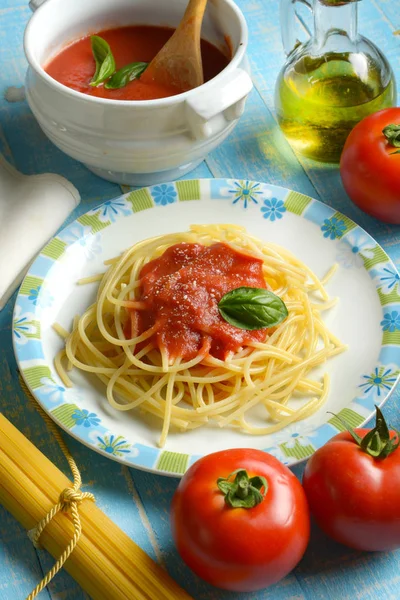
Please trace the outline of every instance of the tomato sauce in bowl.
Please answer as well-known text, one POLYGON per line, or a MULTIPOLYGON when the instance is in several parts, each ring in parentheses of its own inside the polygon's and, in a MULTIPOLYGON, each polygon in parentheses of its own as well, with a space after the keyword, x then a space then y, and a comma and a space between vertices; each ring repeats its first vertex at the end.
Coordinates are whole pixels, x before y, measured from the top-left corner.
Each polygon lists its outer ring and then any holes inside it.
MULTIPOLYGON (((168 97, 181 93, 175 87, 158 84, 154 82, 142 82, 139 78, 130 82, 124 87, 117 89, 108 89, 101 85, 97 87, 90 86, 90 82, 95 72, 95 62, 91 47, 90 35, 71 44, 59 52, 44 68, 47 73, 58 82, 76 91, 93 96, 115 100, 148 100, 168 97)), ((108 42, 115 59, 117 70, 133 62, 150 62, 175 31, 171 28, 154 26, 136 25, 100 31, 96 34, 108 42)), ((201 49, 205 82, 212 79, 228 65, 230 58, 215 46, 205 40, 201 40, 201 49)))

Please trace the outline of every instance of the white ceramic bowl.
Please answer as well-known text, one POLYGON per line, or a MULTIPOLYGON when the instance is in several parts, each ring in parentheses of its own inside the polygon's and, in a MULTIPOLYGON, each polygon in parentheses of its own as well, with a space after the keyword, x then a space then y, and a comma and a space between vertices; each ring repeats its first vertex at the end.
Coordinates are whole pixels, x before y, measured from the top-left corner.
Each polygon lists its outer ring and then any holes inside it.
POLYGON ((232 59, 226 68, 212 80, 193 90, 170 98, 146 101, 117 101, 88 96, 70 89, 51 78, 42 66, 66 44, 91 32, 116 26, 138 24, 177 26, 188 0, 46 0, 31 0, 31 6, 34 10, 41 3, 26 28, 24 46, 29 66, 26 82, 26 94, 29 105, 44 132, 56 146, 103 178, 120 183, 135 185, 147 185, 178 178, 197 166, 233 129, 244 109, 245 100, 252 87, 246 55, 247 27, 243 15, 232 0, 209 0, 203 24, 202 37, 220 47, 227 35, 234 51, 232 59))

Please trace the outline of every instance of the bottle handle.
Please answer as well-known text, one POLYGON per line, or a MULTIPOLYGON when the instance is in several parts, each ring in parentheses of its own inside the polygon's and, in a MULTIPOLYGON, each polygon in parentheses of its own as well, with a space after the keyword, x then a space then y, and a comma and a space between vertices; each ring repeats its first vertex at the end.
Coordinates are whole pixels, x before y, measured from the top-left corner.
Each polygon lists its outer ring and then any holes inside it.
MULTIPOLYGON (((296 19, 297 15, 296 8, 296 3, 299 2, 303 4, 312 11, 312 3, 308 0, 280 0, 280 17, 282 41, 286 55, 290 54, 300 42, 296 33, 296 19)), ((310 33, 306 27, 309 34, 310 33)))

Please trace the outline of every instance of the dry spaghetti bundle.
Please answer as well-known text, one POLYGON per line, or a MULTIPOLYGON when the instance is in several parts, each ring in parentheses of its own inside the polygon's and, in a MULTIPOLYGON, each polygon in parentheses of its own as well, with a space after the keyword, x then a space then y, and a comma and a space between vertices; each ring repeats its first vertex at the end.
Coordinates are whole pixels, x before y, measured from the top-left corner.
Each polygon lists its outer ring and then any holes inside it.
POLYGON ((244 228, 232 225, 196 225, 188 232, 160 236, 137 243, 121 256, 108 262, 106 274, 80 282, 100 281, 96 302, 75 320, 70 334, 57 326, 57 331, 65 337, 65 347, 56 359, 58 372, 66 385, 73 385, 66 371, 74 367, 96 376, 104 383, 108 401, 115 409, 124 411, 138 409, 158 417, 162 422, 160 445, 164 445, 170 427, 185 432, 214 421, 219 425, 239 428, 251 434, 269 434, 312 414, 324 403, 330 388, 327 374, 320 378, 313 377, 312 370, 346 348, 324 325, 322 314, 337 302, 329 298, 324 286, 334 269, 322 281, 303 263, 288 251, 277 245, 264 242, 248 234, 244 228), (195 357, 186 361, 179 357, 171 361, 164 349, 156 346, 153 327, 135 336, 125 336, 126 324, 135 312, 142 309, 140 298, 141 286, 140 273, 145 264, 161 256, 169 247, 183 242, 210 245, 221 241, 234 249, 262 260, 262 273, 268 288, 285 302, 289 315, 282 323, 268 330, 264 341, 250 343, 222 359, 212 355, 207 348, 201 348, 195 357), (261 406, 265 412, 265 422, 255 423, 250 411, 261 406))
MULTIPOLYGON (((65 564, 65 568, 90 596, 94 600, 150 600, 191 600, 190 596, 159 566, 91 501, 79 502, 81 533, 79 541, 65 564)), ((69 479, 0 413, 0 503, 28 530, 34 528, 60 501, 60 493, 67 500, 66 490, 73 492, 73 486, 69 479)), ((57 559, 64 553, 74 536, 74 525, 70 513, 61 509, 49 522, 40 537, 40 543, 57 559)))

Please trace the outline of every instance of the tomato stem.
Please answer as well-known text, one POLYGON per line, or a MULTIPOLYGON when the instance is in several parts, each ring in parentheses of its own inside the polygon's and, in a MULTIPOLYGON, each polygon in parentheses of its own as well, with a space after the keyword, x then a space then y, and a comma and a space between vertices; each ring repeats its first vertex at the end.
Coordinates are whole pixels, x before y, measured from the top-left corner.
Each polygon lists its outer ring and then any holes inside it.
POLYGON ((395 429, 395 437, 391 438, 388 426, 382 413, 378 406, 375 404, 376 412, 376 422, 375 427, 367 432, 365 436, 361 438, 347 423, 344 419, 339 416, 332 413, 343 425, 353 438, 354 440, 363 451, 373 457, 378 459, 382 459, 386 458, 398 448, 400 444, 400 433, 395 429))
POLYGON ((218 478, 217 483, 219 490, 224 494, 226 504, 232 508, 252 508, 262 502, 267 492, 268 484, 265 478, 261 476, 255 476, 250 478, 246 470, 240 468, 229 475, 225 478, 218 478))
MULTIPOLYGON (((397 148, 400 148, 400 124, 389 124, 381 131, 390 145, 397 148)), ((396 154, 399 152, 395 152, 390 154, 396 154)))

